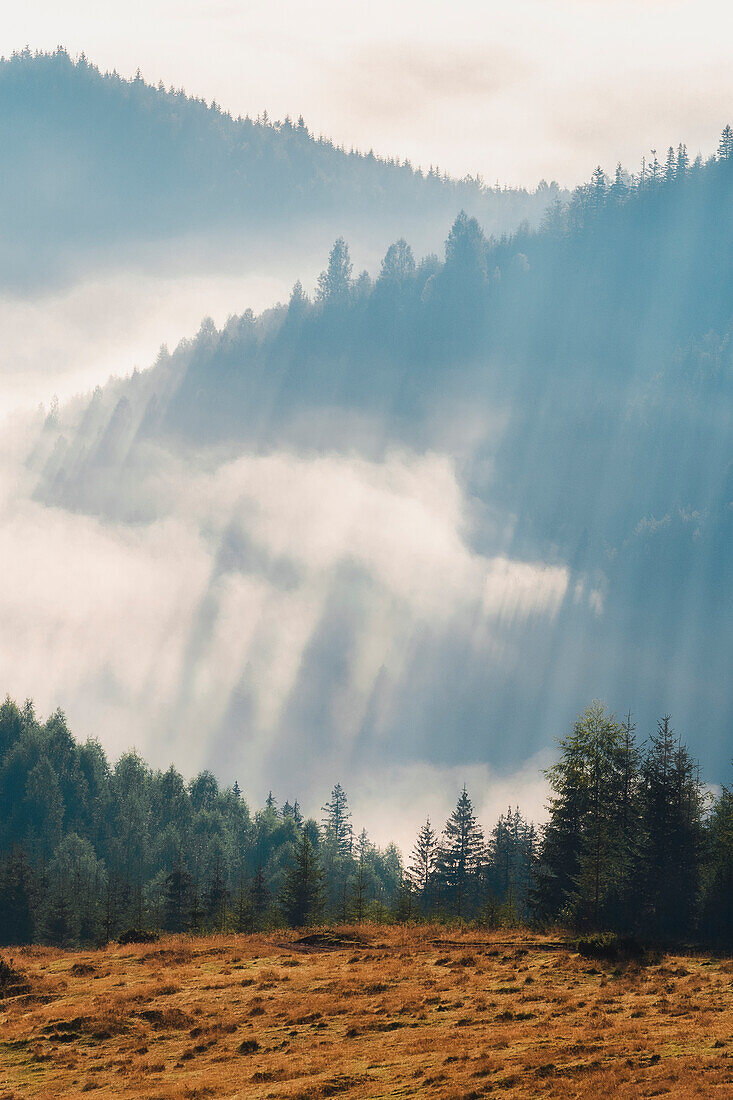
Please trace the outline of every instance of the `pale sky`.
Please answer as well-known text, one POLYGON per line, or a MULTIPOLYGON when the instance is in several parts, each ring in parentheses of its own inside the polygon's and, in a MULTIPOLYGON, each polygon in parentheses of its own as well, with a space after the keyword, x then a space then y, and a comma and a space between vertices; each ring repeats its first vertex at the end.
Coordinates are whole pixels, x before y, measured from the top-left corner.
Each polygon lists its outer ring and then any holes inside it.
POLYGON ((139 67, 146 80, 176 85, 243 115, 267 109, 273 118, 303 114, 312 129, 343 143, 445 168, 454 174, 481 173, 488 182, 534 185, 541 176, 571 185, 587 177, 598 161, 610 171, 619 157, 633 169, 647 151, 684 140, 691 154, 710 152, 725 121, 733 121, 732 6, 724 0, 456 0, 337 0, 257 0, 27 0, 26 4, 5 5, 0 32, 0 50, 5 55, 28 44, 33 49, 52 49, 58 44, 129 76, 139 67))

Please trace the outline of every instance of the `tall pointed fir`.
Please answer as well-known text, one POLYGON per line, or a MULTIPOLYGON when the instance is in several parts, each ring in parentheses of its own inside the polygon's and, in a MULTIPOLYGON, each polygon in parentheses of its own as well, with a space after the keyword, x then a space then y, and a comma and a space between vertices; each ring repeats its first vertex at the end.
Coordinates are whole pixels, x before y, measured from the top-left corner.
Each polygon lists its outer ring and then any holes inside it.
POLYGON ((286 921, 293 927, 302 927, 315 922, 321 915, 323 907, 323 874, 317 852, 311 843, 307 833, 304 829, 300 834, 292 863, 287 871, 281 899, 281 907, 286 921))
POLYGON ((536 900, 539 915, 546 919, 562 919, 581 926, 601 927, 609 921, 616 904, 622 854, 621 834, 618 813, 625 765, 623 751, 625 736, 623 729, 600 702, 594 701, 576 721, 570 734, 559 741, 561 759, 546 772, 550 784, 549 818, 544 831, 538 873, 536 900))
POLYGON ((330 915, 341 920, 347 919, 349 904, 349 880, 354 869, 353 848, 353 832, 347 794, 338 781, 332 790, 330 799, 323 807, 322 836, 321 851, 325 876, 326 894, 326 903, 330 915))
POLYGON ((489 849, 488 881, 491 910, 496 912, 500 919, 511 923, 527 920, 530 914, 537 850, 537 836, 535 827, 524 819, 518 807, 514 810, 509 806, 507 813, 501 815, 491 834, 489 849))
POLYGON ((455 808, 445 825, 437 863, 437 877, 442 898, 448 911, 460 918, 470 917, 479 904, 481 872, 485 858, 485 847, 483 834, 474 814, 471 800, 464 785, 455 808))
POLYGON ((187 931, 190 925, 191 907, 194 884, 191 876, 180 854, 178 854, 164 884, 163 917, 164 928, 168 931, 176 933, 187 931))
POLYGON ((415 895, 420 910, 424 916, 430 909, 434 900, 435 876, 438 854, 438 837, 428 817, 419 832, 413 849, 407 877, 412 891, 415 895))
POLYGON ((704 850, 704 818, 705 796, 696 763, 672 729, 670 716, 665 716, 659 722, 643 764, 643 825, 644 829, 643 876, 646 925, 654 936, 664 938, 686 936, 692 931, 701 881, 704 850))
POLYGON ((709 866, 706 877, 702 911, 701 933, 710 942, 733 944, 733 788, 724 787, 714 804, 709 823, 709 866))

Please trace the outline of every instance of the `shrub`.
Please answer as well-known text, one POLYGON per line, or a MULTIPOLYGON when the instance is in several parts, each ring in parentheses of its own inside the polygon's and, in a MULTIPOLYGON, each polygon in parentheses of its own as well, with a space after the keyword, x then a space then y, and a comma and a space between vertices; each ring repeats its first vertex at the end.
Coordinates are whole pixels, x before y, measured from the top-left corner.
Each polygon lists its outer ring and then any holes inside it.
POLYGON ((632 936, 621 936, 612 932, 598 932, 582 936, 576 943, 576 948, 581 957, 601 960, 614 961, 622 959, 642 959, 645 954, 645 947, 632 936))
POLYGON ((132 928, 125 931, 119 936, 118 941, 119 945, 126 945, 139 943, 146 944, 158 942, 159 936, 157 932, 143 930, 136 928, 132 928))

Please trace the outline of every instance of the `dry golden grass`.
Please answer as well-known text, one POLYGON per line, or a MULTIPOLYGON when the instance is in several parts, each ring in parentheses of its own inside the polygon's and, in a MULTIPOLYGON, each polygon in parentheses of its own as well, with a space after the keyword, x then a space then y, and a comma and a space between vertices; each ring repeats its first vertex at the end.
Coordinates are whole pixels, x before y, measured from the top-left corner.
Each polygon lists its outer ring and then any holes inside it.
POLYGON ((481 1097, 733 1097, 733 962, 704 955, 671 956, 646 967, 593 963, 541 936, 444 932, 433 927, 405 929, 365 926, 340 929, 343 941, 327 946, 297 943, 297 933, 192 939, 174 936, 157 943, 72 953, 37 947, 13 951, 13 965, 25 975, 30 991, 0 1000, 0 1100, 21 1098, 132 1097, 141 1100, 194 1100, 209 1097, 247 1097, 300 1100, 429 1096, 468 1100, 481 1097))

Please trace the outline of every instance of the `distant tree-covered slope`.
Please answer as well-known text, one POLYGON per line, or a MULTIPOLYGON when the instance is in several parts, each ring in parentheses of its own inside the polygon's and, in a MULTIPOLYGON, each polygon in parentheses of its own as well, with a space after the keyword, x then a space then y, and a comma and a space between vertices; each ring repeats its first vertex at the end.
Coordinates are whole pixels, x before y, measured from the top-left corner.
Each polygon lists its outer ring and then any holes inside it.
MULTIPOLYGON (((391 446, 450 453, 471 508, 470 536, 476 549, 499 548, 514 559, 560 563, 571 572, 555 644, 534 657, 536 691, 551 683, 553 699, 580 686, 589 695, 601 675, 603 691, 624 694, 640 710, 662 682, 706 767, 720 769, 729 756, 730 701, 721 692, 733 639, 729 609, 733 583, 733 469, 730 444, 733 433, 733 219, 733 161, 725 134, 717 157, 690 165, 683 150, 670 151, 666 166, 634 178, 620 170, 612 184, 602 172, 549 212, 542 228, 491 239, 467 213, 457 217, 446 242, 444 259, 417 259, 404 239, 389 248, 376 279, 352 272, 346 242, 337 240, 312 302, 297 284, 289 304, 256 318, 246 312, 219 330, 210 322, 172 354, 163 351, 155 367, 100 390, 73 415, 50 416, 33 457, 41 499, 127 521, 163 515, 176 494, 162 456, 186 454, 194 470, 205 452, 210 465, 239 454, 287 449, 292 453, 360 453, 378 461, 391 446)), ((452 722, 456 708, 469 708, 467 745, 482 744, 484 713, 475 704, 490 682, 468 684, 455 672, 455 690, 441 699, 443 721, 452 722)), ((496 725, 515 729, 542 724, 534 710, 519 721, 517 707, 545 705, 518 701, 520 680, 504 674, 491 690, 496 725)), ((260 568, 249 551, 234 559, 227 549, 226 570, 260 568)), ((432 738, 438 752, 443 743, 437 710, 432 738)), ((527 650, 514 671, 526 679, 527 650)), ((450 656, 443 654, 441 674, 449 678, 450 656)))
MULTIPOLYGON (((369 418, 381 436, 426 444, 435 441, 436 421, 450 419, 458 406, 511 412, 498 455, 504 477, 499 488, 509 507, 520 488, 537 496, 525 521, 562 544, 572 515, 580 528, 612 460, 624 481, 598 518, 603 538, 615 541, 664 501, 701 509, 733 492, 727 446, 733 413, 730 332, 733 315, 733 160, 722 156, 690 167, 684 161, 659 180, 620 179, 612 187, 602 174, 550 210, 540 230, 523 229, 505 238, 487 237, 477 220, 462 212, 451 227, 442 261, 431 255, 419 262, 404 238, 389 247, 376 278, 353 272, 346 241, 336 241, 312 302, 297 283, 289 302, 256 318, 248 310, 219 330, 208 320, 170 356, 164 349, 154 368, 95 394, 71 450, 82 445, 84 469, 105 469, 145 439, 170 440, 196 445, 269 446, 284 440, 350 445, 348 415, 369 418), (716 447, 713 466, 705 454, 716 447)), ((59 469, 73 495, 80 487, 80 467, 70 476, 63 460, 59 469)), ((56 460, 70 441, 64 435, 56 460)))
POLYGON ((75 62, 63 50, 39 55, 26 50, 0 62, 0 141, 4 161, 0 178, 0 208, 3 212, 0 281, 20 285, 58 276, 80 262, 108 262, 132 255, 141 244, 180 238, 222 246, 233 232, 239 248, 276 249, 345 232, 351 236, 408 233, 420 248, 433 248, 461 206, 476 214, 491 231, 514 229, 524 218, 537 223, 558 188, 543 183, 535 192, 485 187, 477 178, 455 181, 432 169, 424 173, 407 164, 346 150, 311 134, 303 121, 235 118, 217 105, 188 97, 184 92, 100 72, 83 58, 75 62))

